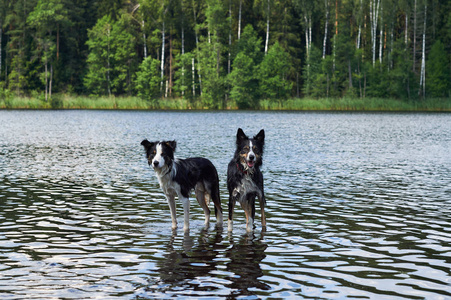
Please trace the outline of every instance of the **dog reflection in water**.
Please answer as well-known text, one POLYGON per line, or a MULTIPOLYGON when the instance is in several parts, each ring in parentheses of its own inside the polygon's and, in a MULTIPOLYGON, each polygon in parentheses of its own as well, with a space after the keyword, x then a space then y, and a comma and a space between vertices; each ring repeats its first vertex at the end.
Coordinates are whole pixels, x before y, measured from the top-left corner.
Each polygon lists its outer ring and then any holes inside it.
POLYGON ((230 259, 226 267, 228 271, 235 275, 226 278, 233 283, 229 286, 232 290, 232 294, 233 298, 245 295, 256 295, 255 291, 249 291, 255 288, 262 290, 269 290, 270 286, 258 278, 263 276, 263 272, 260 265, 262 260, 266 257, 265 251, 268 246, 263 241, 263 231, 259 237, 255 237, 253 233, 246 233, 235 243, 231 237, 231 243, 234 246, 226 250, 226 257, 230 259))
POLYGON ((184 233, 181 246, 175 230, 166 245, 166 250, 163 259, 157 261, 158 271, 160 281, 156 283, 156 289, 160 289, 162 285, 168 285, 167 290, 178 291, 182 288, 185 290, 196 289, 198 282, 195 278, 208 277, 211 272, 218 269, 218 264, 222 262, 216 258, 224 247, 222 244, 223 240, 222 236, 223 232, 222 227, 216 226, 215 230, 211 231, 207 228, 202 229, 197 239, 189 235, 189 231, 184 233))
POLYGON ((182 241, 175 231, 166 244, 165 251, 162 259, 157 260, 158 276, 147 287, 148 296, 163 297, 170 297, 175 296, 195 298, 200 295, 205 295, 206 291, 214 292, 220 289, 226 289, 231 293, 227 298, 234 299, 241 296, 258 295, 253 289, 269 290, 271 286, 258 279, 264 275, 260 265, 262 260, 266 257, 265 252, 267 244, 263 242, 263 234, 256 238, 253 233, 246 233, 237 239, 229 234, 230 246, 223 239, 223 230, 219 226, 216 230, 210 231, 206 228, 201 231, 197 238, 190 236, 189 232, 185 232, 182 241), (218 280, 218 275, 212 274, 224 274, 224 279, 218 280))

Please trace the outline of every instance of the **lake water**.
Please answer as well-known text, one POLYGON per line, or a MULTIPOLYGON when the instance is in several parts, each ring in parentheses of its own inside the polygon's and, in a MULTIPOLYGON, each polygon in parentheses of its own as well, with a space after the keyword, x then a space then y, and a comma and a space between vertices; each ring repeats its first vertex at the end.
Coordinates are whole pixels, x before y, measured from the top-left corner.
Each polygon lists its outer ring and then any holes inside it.
POLYGON ((327 299, 363 298, 376 299, 451 299, 451 114, 384 113, 194 112, 42 111, 0 111, 0 299, 110 298, 133 299, 185 297, 200 298, 304 298, 327 299), (233 154, 236 129, 241 126, 247 134, 254 135, 263 127, 267 133, 263 169, 267 202, 267 231, 262 231, 259 212, 257 208, 255 232, 246 234, 244 211, 236 206, 233 232, 215 226, 214 216, 208 229, 203 227, 203 211, 192 197, 190 232, 184 234, 181 203, 177 202, 179 229, 173 233, 167 204, 152 170, 148 166, 140 143, 142 139, 174 139, 178 141, 177 157, 204 156, 213 161, 219 172, 222 205, 227 216, 226 166, 233 154))

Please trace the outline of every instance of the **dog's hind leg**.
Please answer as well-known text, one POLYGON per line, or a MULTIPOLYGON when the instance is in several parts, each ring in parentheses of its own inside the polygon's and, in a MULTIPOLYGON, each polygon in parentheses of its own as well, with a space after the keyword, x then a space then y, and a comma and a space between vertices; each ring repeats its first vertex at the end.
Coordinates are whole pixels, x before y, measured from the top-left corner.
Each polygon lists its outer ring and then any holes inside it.
POLYGON ((229 232, 233 230, 233 213, 236 200, 235 199, 232 195, 229 196, 228 211, 228 230, 229 232))
POLYGON ((210 220, 210 211, 208 207, 209 201, 210 200, 209 195, 205 190, 204 184, 200 182, 196 184, 195 191, 196 198, 198 202, 202 208, 204 212, 205 218, 205 225, 208 225, 210 220))
POLYGON ((206 191, 206 196, 205 201, 208 205, 211 199, 212 200, 213 200, 215 211, 216 220, 216 224, 222 226, 223 220, 223 213, 220 201, 219 188, 219 184, 217 181, 211 184, 205 183, 206 191))

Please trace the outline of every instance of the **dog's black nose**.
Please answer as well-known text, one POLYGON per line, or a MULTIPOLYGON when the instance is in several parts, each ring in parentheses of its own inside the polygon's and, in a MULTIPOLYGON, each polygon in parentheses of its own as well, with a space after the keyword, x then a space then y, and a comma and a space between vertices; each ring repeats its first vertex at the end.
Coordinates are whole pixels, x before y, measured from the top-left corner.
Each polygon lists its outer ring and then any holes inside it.
POLYGON ((255 157, 254 155, 250 155, 249 158, 250 161, 252 161, 256 158, 255 157))
POLYGON ((153 163, 154 167, 157 167, 159 165, 159 161, 154 161, 153 163))

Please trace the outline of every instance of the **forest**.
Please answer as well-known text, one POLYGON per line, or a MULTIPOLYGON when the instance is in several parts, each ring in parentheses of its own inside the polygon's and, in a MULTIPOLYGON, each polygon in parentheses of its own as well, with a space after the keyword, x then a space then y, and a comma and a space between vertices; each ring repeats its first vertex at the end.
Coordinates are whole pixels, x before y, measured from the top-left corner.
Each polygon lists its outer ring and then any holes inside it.
POLYGON ((0 99, 14 96, 39 98, 46 103, 60 95, 81 95, 99 97, 137 97, 157 107, 161 100, 183 99, 206 108, 221 109, 233 106, 241 109, 258 108, 262 100, 281 103, 291 98, 393 98, 402 101, 424 101, 428 99, 451 99, 451 1, 443 0, 163 0, 0 0, 0 99))

